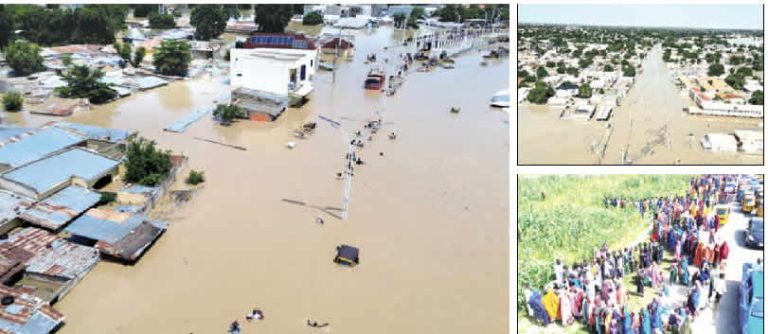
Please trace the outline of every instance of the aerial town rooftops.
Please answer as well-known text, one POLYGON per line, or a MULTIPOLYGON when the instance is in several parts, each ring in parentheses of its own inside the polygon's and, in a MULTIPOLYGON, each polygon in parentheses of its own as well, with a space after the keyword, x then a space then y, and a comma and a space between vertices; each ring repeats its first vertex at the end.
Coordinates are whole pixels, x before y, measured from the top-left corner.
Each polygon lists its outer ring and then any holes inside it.
POLYGON ((41 227, 56 231, 73 219, 98 203, 100 199, 100 194, 80 186, 73 185, 63 189, 52 196, 42 201, 38 202, 22 213, 20 217, 24 220, 41 227))
POLYGON ((10 235, 8 240, 23 240, 41 245, 34 251, 35 256, 28 261, 26 272, 36 274, 62 278, 67 280, 74 279, 83 275, 91 269, 99 261, 99 251, 93 248, 75 244, 43 230, 29 227, 10 235))
MULTIPOLYGON (((68 182, 72 177, 76 177, 90 184, 98 179, 115 170, 119 164, 119 162, 80 148, 71 148, 64 151, 11 170, 2 175, 2 179, 11 181, 26 188, 34 191, 36 197, 68 182)), ((26 195, 33 196, 19 191, 14 191, 26 195)))
POLYGON ((56 127, 73 131, 88 139, 93 139, 118 143, 124 141, 137 133, 136 131, 98 127, 75 123, 63 122, 53 123, 56 127))
POLYGON ((49 154, 80 143, 84 141, 82 137, 61 129, 48 127, 50 128, 37 129, 29 132, 24 132, 13 137, 8 138, 2 143, 0 143, 0 167, 4 165, 11 168, 23 165, 39 159, 49 154))
POLYGON ((15 334, 46 334, 51 333, 63 324, 65 317, 42 300, 32 295, 31 291, 21 288, 12 288, 0 285, 0 296, 11 302, 9 304, 0 306, 0 331, 4 331, 15 334))

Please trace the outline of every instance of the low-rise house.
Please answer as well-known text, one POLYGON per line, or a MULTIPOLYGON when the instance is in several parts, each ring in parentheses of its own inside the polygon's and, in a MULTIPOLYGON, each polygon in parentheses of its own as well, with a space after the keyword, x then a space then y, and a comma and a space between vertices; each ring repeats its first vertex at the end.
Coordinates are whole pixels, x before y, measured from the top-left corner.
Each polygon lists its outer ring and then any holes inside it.
POLYGON ((78 135, 58 128, 46 127, 48 128, 39 128, 20 133, 11 137, 7 137, 4 141, 0 142, 0 173, 9 169, 21 166, 42 158, 48 155, 66 148, 83 143, 85 139, 78 135))
POLYGON ((25 196, 39 200, 47 197, 58 191, 71 185, 79 185, 85 187, 94 187, 98 188, 111 182, 118 172, 119 161, 114 160, 82 148, 74 147, 5 172, 0 178, 0 188, 6 189, 25 196))
POLYGON ((729 153, 737 151, 737 143, 736 138, 732 135, 727 134, 723 133, 708 133, 700 140, 703 148, 709 150, 716 152, 725 152, 729 153))
POLYGON ((274 121, 285 111, 289 104, 288 98, 282 95, 241 87, 232 91, 232 104, 238 107, 244 113, 246 118, 255 121, 274 121))
POLYGON ((132 263, 138 260, 144 253, 164 232, 168 226, 164 223, 152 220, 143 215, 97 209, 91 209, 70 224, 64 231, 70 236, 71 241, 88 246, 93 246, 104 254, 121 261, 132 263))
POLYGON ((27 259, 22 262, 24 267, 23 276, 15 285, 34 289, 36 296, 51 304, 59 300, 68 292, 89 272, 93 269, 100 259, 98 250, 92 248, 71 243, 47 231, 35 228, 29 227, 10 234, 6 240, 0 242, 0 253, 6 254, 10 252, 24 255, 18 259, 27 259))
POLYGON ((16 287, 12 288, 0 285, 0 296, 3 296, 3 302, 0 306, 0 332, 16 334, 47 334, 52 333, 59 329, 63 324, 65 319, 64 315, 55 310, 47 303, 30 293, 30 290, 16 287))
POLYGON ((35 203, 21 214, 20 218, 33 225, 53 231, 58 231, 75 218, 98 203, 100 199, 100 194, 83 187, 77 185, 73 185, 63 189, 52 196, 41 201, 35 203))

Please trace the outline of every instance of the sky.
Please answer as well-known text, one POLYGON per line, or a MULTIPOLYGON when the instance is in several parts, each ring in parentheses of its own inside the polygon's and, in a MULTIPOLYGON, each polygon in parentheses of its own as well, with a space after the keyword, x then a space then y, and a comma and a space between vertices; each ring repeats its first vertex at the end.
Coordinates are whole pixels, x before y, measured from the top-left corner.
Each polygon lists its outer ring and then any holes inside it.
POLYGON ((518 23, 547 23, 591 25, 662 27, 708 28, 731 29, 751 29, 762 30, 763 20, 762 16, 763 10, 761 5, 745 4, 686 4, 664 5, 613 5, 583 4, 579 5, 563 4, 547 4, 539 5, 519 4, 518 9, 518 23))

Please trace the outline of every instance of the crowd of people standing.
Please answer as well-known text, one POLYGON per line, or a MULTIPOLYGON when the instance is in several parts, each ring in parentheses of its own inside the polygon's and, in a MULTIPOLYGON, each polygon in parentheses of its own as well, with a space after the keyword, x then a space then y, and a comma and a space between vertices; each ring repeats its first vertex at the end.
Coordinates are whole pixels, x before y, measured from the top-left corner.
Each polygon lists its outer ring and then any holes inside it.
POLYGON ((652 224, 650 239, 637 245, 613 250, 604 242, 601 247, 594 247, 591 260, 566 265, 558 258, 553 266, 554 281, 538 291, 526 284, 524 290, 528 315, 544 326, 558 321, 565 327, 578 321, 596 334, 645 334, 669 332, 691 334, 691 324, 712 299, 717 302, 726 291, 724 270, 729 251, 727 242, 719 233, 719 218, 711 208, 718 203, 722 193, 723 177, 706 175, 691 179, 691 189, 683 196, 650 198, 634 201, 604 198, 604 206, 621 208, 635 206, 642 216, 652 224), (658 291, 649 304, 637 310, 630 310, 629 299, 635 296, 643 299, 647 286, 658 291), (675 293, 681 286, 686 293, 685 298, 675 293), (635 293, 629 293, 633 286, 627 286, 625 278, 634 285, 635 293))

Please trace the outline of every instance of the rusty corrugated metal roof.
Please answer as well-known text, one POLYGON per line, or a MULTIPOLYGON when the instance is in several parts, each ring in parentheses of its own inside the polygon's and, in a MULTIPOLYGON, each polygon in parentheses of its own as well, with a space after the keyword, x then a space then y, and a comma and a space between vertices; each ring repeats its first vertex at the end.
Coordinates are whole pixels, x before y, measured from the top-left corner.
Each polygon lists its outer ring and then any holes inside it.
POLYGON ((5 306, 0 306, 0 333, 48 334, 65 320, 63 314, 55 310, 47 303, 30 293, 29 289, 15 288, 9 288, 0 284, 0 297, 12 297, 14 301, 10 304, 5 306))

